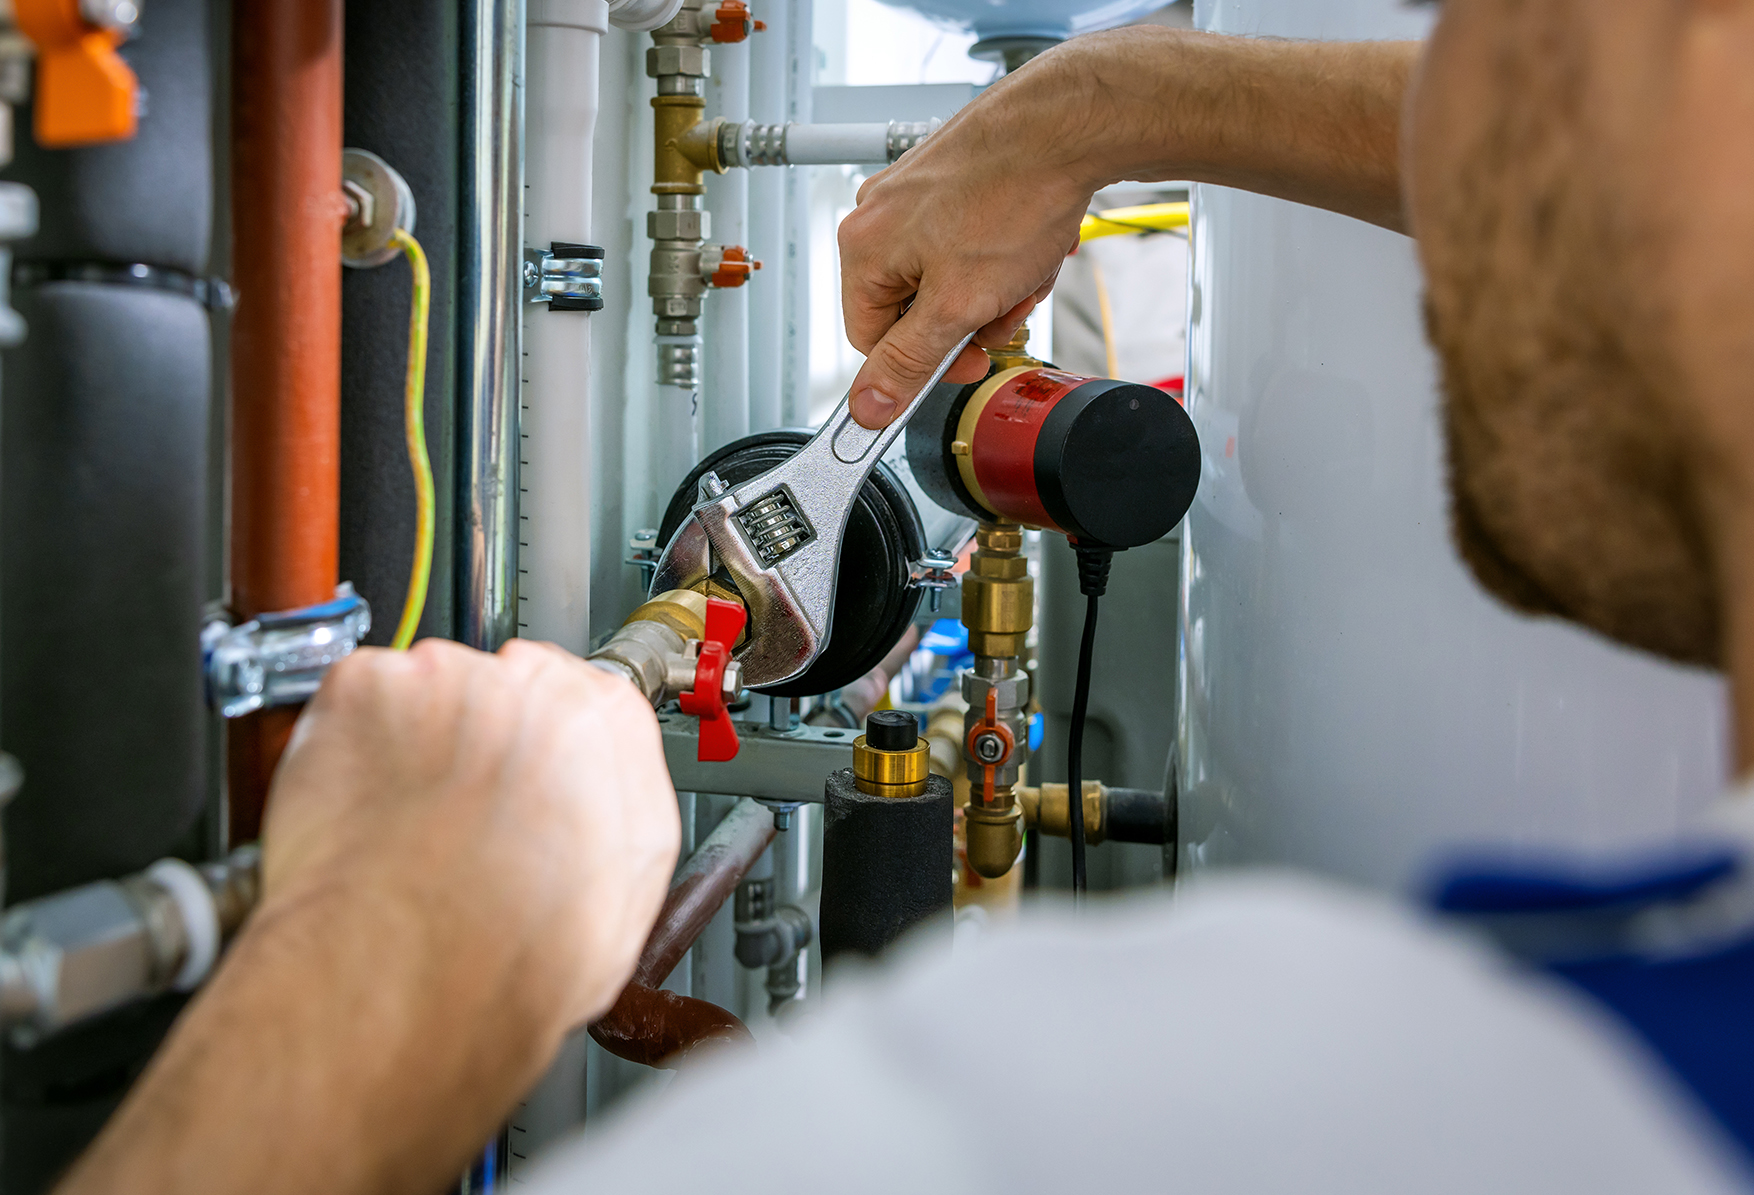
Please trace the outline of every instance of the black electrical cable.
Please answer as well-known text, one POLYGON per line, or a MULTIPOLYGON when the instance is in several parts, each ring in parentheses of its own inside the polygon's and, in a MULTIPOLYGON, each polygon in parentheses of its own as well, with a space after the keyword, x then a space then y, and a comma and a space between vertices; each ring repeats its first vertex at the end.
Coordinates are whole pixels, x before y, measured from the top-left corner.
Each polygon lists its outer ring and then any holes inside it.
POLYGON ((1072 851, 1073 888, 1076 898, 1081 899, 1087 888, 1086 846, 1082 790, 1082 747, 1088 704, 1099 601, 1105 591, 1112 555, 1111 549, 1074 544, 1078 562, 1080 590, 1088 598, 1076 675, 1068 747, 1068 778, 1069 826, 1072 851))

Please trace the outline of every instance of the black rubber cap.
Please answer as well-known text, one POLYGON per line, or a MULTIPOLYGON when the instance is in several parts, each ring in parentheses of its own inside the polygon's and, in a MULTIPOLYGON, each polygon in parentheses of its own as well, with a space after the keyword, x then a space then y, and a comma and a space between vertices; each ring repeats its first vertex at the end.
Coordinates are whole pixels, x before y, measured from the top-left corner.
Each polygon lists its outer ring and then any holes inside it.
POLYGON ((1152 542, 1171 532, 1191 504, 1200 478, 1200 446, 1191 420, 1176 399, 1153 387, 1101 379, 1083 383, 1062 397, 1045 419, 1037 439, 1033 461, 1036 484, 1044 509, 1065 532, 1083 543, 1120 549, 1152 542))
POLYGON ((888 751, 905 751, 913 749, 918 741, 918 721, 912 714, 897 710, 879 710, 868 716, 866 727, 867 745, 874 749, 888 751))

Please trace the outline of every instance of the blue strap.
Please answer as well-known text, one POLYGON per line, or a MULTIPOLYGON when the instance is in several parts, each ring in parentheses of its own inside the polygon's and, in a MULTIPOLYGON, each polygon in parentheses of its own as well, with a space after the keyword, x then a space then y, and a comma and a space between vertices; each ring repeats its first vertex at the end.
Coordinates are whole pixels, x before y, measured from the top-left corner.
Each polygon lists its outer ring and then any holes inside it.
POLYGON ((1433 886, 1432 904, 1439 910, 1470 921, 1516 953, 1528 954, 1527 943, 1538 942, 1543 953, 1527 960, 1591 996, 1640 1036, 1754 1160, 1754 928, 1734 939, 1703 944, 1698 952, 1675 957, 1649 957, 1635 952, 1618 928, 1647 907, 1683 904, 1742 871, 1742 857, 1723 844, 1690 843, 1639 857, 1591 861, 1562 856, 1478 855, 1460 861, 1433 886))
POLYGON ((1649 855, 1613 860, 1580 861, 1573 857, 1555 855, 1479 856, 1453 859, 1432 895, 1431 904, 1440 911, 1468 915, 1599 910, 1684 900, 1739 872, 1742 861, 1736 852, 1718 843, 1680 844, 1656 856, 1649 855))

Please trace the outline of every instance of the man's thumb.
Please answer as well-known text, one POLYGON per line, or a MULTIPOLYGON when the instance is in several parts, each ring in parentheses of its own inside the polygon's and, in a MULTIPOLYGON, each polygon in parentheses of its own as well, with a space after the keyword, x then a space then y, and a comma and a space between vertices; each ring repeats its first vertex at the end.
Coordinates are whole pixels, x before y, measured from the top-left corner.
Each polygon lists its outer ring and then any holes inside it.
POLYGON ((895 420, 935 373, 946 356, 956 349, 964 333, 948 322, 929 320, 916 306, 899 319, 875 346, 853 382, 850 408, 855 421, 870 429, 882 428, 895 420))

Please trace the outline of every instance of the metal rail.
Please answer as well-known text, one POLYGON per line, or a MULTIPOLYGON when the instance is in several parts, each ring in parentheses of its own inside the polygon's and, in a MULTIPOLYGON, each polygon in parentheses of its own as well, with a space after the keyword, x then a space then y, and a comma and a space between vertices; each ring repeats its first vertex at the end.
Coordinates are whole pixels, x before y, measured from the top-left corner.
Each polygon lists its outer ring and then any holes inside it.
POLYGON ((522 59, 525 17, 524 0, 475 0, 464 9, 461 52, 462 78, 461 198, 457 247, 460 275, 457 291, 458 342, 456 558, 458 639, 471 646, 492 651, 518 633, 520 309, 522 258, 522 59))

